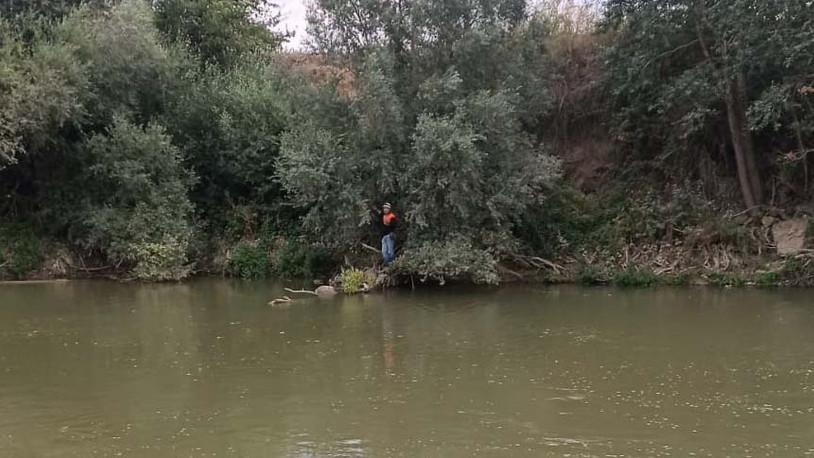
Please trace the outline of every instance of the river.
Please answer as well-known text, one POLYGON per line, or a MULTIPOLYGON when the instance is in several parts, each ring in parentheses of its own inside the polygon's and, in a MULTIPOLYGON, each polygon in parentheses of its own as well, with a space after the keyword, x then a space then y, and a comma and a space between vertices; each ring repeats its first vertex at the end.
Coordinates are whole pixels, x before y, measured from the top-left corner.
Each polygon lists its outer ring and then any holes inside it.
POLYGON ((572 287, 512 286, 498 289, 401 291, 324 300, 308 298, 279 308, 265 305, 283 292, 278 284, 201 280, 182 284, 148 285, 94 282, 0 285, 0 457, 473 457, 686 457, 801 457, 814 453, 814 290, 659 289, 629 290, 572 287))

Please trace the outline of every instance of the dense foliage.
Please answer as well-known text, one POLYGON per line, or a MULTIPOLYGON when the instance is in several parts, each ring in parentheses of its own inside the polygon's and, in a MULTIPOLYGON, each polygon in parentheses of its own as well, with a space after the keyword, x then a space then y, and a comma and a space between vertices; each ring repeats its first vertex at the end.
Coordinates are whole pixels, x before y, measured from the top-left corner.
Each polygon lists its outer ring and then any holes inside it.
MULTIPOLYGON (((810 1, 608 0, 600 8, 568 0, 549 0, 536 7, 523 0, 315 0, 308 16, 310 54, 291 54, 280 49, 286 37, 273 31, 280 19, 275 3, 261 0, 169 0, 3 1, 0 17, 0 278, 22 278, 42 270, 43 264, 144 280, 180 279, 194 272, 221 272, 244 278, 327 275, 340 272, 338 261, 358 262, 362 244, 379 245, 379 204, 392 201, 401 223, 396 236, 399 259, 387 269, 394 279, 497 283, 502 261, 564 254, 585 257, 586 247, 614 248, 682 237, 703 225, 719 228, 713 239, 755 251, 744 231, 709 221, 729 197, 727 183, 736 182, 742 209, 803 205, 812 198, 809 167, 814 135, 814 17, 810 1), (614 153, 602 167, 612 170, 610 183, 582 187, 602 192, 585 196, 568 181, 579 170, 573 155, 593 142, 614 153)), ((631 268, 609 278, 620 284, 652 283, 650 271, 631 268)), ((584 278, 597 278, 587 267, 584 278)))
POLYGON ((766 177, 790 159, 800 165, 798 173, 803 173, 804 188, 793 188, 799 198, 809 198, 808 147, 814 133, 814 113, 811 102, 814 62, 814 28, 811 2, 806 0, 773 1, 655 0, 640 1, 612 0, 608 3, 607 24, 619 33, 609 49, 608 82, 617 108, 614 120, 620 135, 632 150, 664 158, 670 156, 681 162, 687 154, 694 154, 698 164, 705 164, 705 156, 711 156, 720 162, 730 160, 738 178, 743 200, 748 208, 765 203, 768 197, 766 177))

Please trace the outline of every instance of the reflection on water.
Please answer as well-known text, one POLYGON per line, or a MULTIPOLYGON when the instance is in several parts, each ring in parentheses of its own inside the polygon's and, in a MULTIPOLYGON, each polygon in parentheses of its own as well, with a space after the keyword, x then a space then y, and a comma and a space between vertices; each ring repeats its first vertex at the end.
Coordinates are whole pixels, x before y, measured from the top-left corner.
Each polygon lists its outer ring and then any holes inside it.
POLYGON ((470 291, 450 289, 338 298, 334 300, 307 299, 275 309, 264 304, 283 293, 278 285, 205 280, 173 285, 126 285, 97 282, 0 286, 0 457, 186 456, 283 457, 474 456, 814 456, 814 303, 811 290, 773 290, 663 289, 635 291, 532 286, 470 291))

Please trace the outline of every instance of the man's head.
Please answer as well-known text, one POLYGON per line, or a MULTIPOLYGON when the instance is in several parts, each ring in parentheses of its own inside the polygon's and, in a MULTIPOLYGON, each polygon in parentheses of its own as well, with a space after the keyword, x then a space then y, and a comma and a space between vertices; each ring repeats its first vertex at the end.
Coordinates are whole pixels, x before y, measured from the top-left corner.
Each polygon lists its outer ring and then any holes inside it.
POLYGON ((383 213, 387 214, 391 212, 391 204, 389 203, 385 203, 382 208, 383 212, 383 213))

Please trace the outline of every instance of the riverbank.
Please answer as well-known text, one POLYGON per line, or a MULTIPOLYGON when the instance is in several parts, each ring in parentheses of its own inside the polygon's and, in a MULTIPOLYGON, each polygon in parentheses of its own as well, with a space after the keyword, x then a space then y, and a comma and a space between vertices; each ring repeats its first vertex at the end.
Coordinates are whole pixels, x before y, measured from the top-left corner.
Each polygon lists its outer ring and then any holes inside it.
MULTIPOLYGON (((403 240, 398 260, 387 268, 362 278, 363 283, 372 284, 371 276, 386 287, 440 285, 450 282, 484 284, 523 282, 540 283, 568 283, 630 287, 673 285, 759 286, 814 286, 814 235, 811 212, 801 207, 744 212, 698 198, 686 198, 688 192, 671 193, 668 200, 630 195, 599 200, 572 192, 552 195, 546 202, 538 221, 516 238, 529 241, 498 252, 475 251, 465 238, 416 250, 403 240)), ((364 246, 351 250, 332 249, 293 238, 257 235, 251 238, 200 237, 193 243, 182 273, 175 280, 191 277, 284 278, 316 278, 327 284, 354 266, 364 271, 379 263, 379 254, 364 246)), ((41 280, 103 278, 120 281, 136 280, 128 263, 116 263, 55 241, 43 239, 21 226, 8 226, 0 232, 0 280, 41 280)), ((162 265, 161 252, 151 257, 153 267, 162 265)))
MULTIPOLYGON (((531 268, 529 263, 543 259, 531 256, 527 262, 510 261, 498 263, 499 284, 531 283, 550 284, 609 285, 620 287, 685 286, 755 287, 814 287, 814 253, 808 251, 788 256, 765 254, 748 257, 732 253, 719 246, 694 253, 672 244, 631 246, 622 251, 595 250, 579 258, 571 256, 554 258, 531 268)), ((106 268, 77 268, 65 261, 51 258, 45 267, 14 280, 0 280, 0 284, 41 283, 91 279, 119 281, 133 281, 106 268)), ((410 277, 391 271, 385 271, 376 283, 388 287, 441 287, 448 282, 462 283, 461 279, 451 278, 439 282, 437 278, 410 277)), ((211 272, 193 274, 189 279, 235 277, 211 272)), ((332 282, 335 276, 325 276, 315 281, 319 284, 332 282)), ((465 279, 463 283, 476 283, 465 279)))

